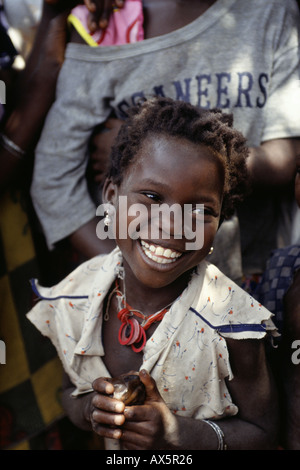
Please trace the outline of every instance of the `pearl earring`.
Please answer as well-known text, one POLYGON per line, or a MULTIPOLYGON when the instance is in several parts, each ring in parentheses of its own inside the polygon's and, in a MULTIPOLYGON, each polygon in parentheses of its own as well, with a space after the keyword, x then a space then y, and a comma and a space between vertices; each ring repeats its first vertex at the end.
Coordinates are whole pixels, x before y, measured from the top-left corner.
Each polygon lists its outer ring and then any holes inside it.
POLYGON ((113 221, 114 209, 113 205, 111 203, 107 203, 105 204, 104 219, 104 226, 107 227, 111 226, 113 221))
POLYGON ((111 217, 109 213, 109 211, 105 211, 104 225, 107 227, 111 225, 112 221, 111 217))
POLYGON ((214 248, 212 247, 211 246, 209 253, 207 254, 211 255, 213 252, 214 248))

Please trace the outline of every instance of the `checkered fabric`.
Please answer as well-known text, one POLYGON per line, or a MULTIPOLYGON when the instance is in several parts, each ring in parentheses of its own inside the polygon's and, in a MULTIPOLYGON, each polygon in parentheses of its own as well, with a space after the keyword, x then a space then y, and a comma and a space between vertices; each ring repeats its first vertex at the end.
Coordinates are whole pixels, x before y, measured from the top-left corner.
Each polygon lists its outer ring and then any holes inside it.
POLYGON ((27 319, 25 315, 33 305, 33 296, 29 282, 30 278, 38 276, 38 272, 34 246, 26 212, 23 207, 23 202, 19 192, 12 192, 4 195, 0 201, 0 340, 4 341, 6 346, 6 364, 0 364, 0 448, 32 449, 32 440, 64 415, 60 401, 62 370, 61 364, 52 345, 48 339, 41 336, 27 319))
POLYGON ((288 247, 276 250, 273 253, 267 264, 266 270, 256 290, 255 297, 269 310, 275 315, 273 320, 280 332, 282 331, 284 315, 283 310, 283 302, 284 296, 292 283, 294 275, 300 267, 300 245, 293 245, 288 247))

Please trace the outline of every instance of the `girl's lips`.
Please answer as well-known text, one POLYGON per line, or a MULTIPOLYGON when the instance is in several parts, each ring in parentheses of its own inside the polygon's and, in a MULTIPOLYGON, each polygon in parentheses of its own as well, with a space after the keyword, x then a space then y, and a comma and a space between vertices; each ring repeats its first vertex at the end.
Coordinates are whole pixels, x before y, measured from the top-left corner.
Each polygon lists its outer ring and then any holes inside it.
POLYGON ((174 263, 180 257, 184 254, 170 248, 165 248, 162 246, 151 243, 146 242, 143 240, 139 240, 143 251, 146 256, 153 261, 159 264, 167 264, 174 263))

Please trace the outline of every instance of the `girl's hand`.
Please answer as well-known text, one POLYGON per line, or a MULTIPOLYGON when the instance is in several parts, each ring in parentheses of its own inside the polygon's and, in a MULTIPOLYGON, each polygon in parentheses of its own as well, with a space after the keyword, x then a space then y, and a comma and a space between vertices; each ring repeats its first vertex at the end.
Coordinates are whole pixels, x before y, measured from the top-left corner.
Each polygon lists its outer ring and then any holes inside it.
POLYGON ((143 369, 139 374, 141 380, 144 384, 146 389, 146 399, 143 405, 129 406, 125 407, 123 402, 111 397, 114 391, 113 385, 106 378, 99 378, 94 381, 93 386, 95 393, 91 399, 89 417, 93 429, 99 436, 122 440, 122 446, 129 450, 166 449, 175 449, 178 443, 177 428, 177 419, 169 409, 162 398, 158 390, 154 379, 143 369))
POLYGON ((111 397, 114 391, 114 387, 109 381, 104 378, 98 378, 93 383, 93 387, 96 393, 93 396, 91 401, 90 418, 92 428, 99 436, 116 439, 120 439, 122 435, 122 431, 120 427, 124 424, 125 419, 124 412, 125 407, 124 403, 111 397))
POLYGON ((94 32, 98 29, 105 29, 108 25, 109 18, 114 8, 123 8, 125 0, 84 0, 84 3, 88 9, 90 13, 88 21, 88 25, 90 32, 94 32))
POLYGON ((136 406, 129 406, 124 409, 125 422, 122 428, 122 435, 121 439, 124 447, 129 450, 169 449, 172 449, 177 443, 177 422, 176 418, 166 405, 157 388, 155 380, 144 370, 139 373, 141 381, 144 383, 146 390, 146 398, 144 405, 136 406))

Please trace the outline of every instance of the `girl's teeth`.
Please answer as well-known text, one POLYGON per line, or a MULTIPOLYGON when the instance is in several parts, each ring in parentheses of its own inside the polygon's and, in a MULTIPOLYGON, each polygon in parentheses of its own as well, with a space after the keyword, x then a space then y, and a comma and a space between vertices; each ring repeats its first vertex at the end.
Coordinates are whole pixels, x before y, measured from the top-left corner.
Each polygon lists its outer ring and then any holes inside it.
POLYGON ((155 254, 159 256, 163 256, 165 250, 161 247, 157 247, 156 251, 155 249, 155 254))
POLYGON ((144 252, 148 257, 156 262, 163 264, 174 262, 177 258, 181 256, 181 253, 174 251, 169 248, 165 249, 163 247, 151 244, 150 246, 148 243, 141 240, 141 244, 144 252))

